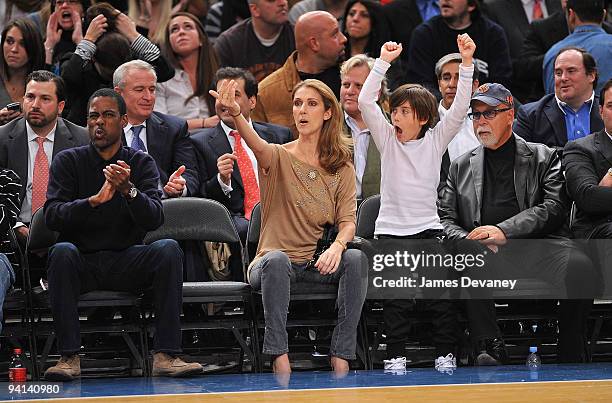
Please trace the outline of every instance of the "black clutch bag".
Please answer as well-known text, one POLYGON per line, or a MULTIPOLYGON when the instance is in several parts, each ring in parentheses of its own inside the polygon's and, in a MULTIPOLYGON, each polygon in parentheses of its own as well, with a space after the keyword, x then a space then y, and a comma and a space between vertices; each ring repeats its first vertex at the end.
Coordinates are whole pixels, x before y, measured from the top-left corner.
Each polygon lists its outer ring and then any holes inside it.
POLYGON ((314 268, 314 265, 322 254, 330 247, 335 240, 338 233, 338 228, 330 224, 326 224, 322 236, 317 242, 317 246, 313 256, 311 260, 309 260, 306 267, 309 269, 314 268))

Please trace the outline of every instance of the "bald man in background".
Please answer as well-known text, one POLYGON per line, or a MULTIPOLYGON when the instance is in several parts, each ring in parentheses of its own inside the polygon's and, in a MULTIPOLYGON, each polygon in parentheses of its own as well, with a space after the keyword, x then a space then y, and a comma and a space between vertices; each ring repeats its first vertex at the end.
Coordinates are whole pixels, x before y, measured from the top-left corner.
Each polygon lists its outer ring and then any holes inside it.
POLYGON ((297 133, 292 113, 292 103, 291 94, 296 84, 307 79, 317 79, 328 85, 339 100, 340 80, 339 63, 344 59, 344 47, 347 39, 339 29, 337 21, 330 13, 323 11, 314 11, 303 14, 298 20, 295 26, 295 32, 296 50, 288 58, 282 67, 264 79, 259 85, 257 104, 252 116, 253 120, 277 124, 290 128, 295 138, 297 133))

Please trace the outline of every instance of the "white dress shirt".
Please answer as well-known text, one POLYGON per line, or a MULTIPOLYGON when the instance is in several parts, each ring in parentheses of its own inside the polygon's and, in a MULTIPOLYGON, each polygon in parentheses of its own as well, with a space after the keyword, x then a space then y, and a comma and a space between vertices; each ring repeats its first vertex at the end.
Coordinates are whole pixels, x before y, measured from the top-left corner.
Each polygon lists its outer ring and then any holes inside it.
POLYGON ((180 117, 186 120, 195 119, 201 119, 209 117, 210 113, 205 97, 192 97, 185 105, 185 101, 194 93, 188 74, 183 70, 179 69, 175 69, 175 74, 173 78, 163 83, 157 83, 156 88, 156 102, 154 108, 155 111, 180 117))
POLYGON ((359 128, 357 122, 345 112, 345 121, 351 132, 354 144, 354 165, 356 173, 356 198, 362 198, 362 182, 367 162, 367 155, 371 136, 368 128, 362 129, 359 128))
MULTIPOLYGON (((452 139, 447 148, 451 162, 465 153, 474 149, 480 145, 480 144, 474 132, 472 121, 466 116, 458 134, 452 139)), ((440 119, 442 119, 448 111, 440 102, 438 110, 440 119)))
MULTIPOLYGON (((27 223, 31 222, 32 214, 31 209, 32 201, 33 174, 36 155, 38 151, 38 145, 36 141, 37 137, 39 137, 33 130, 26 120, 26 128, 28 143, 28 173, 25 196, 22 202, 19 218, 20 222, 17 223, 15 227, 23 226, 23 223, 27 223)), ((52 159, 54 140, 57 123, 56 124, 47 136, 43 146, 50 167, 52 159)))
MULTIPOLYGON (((257 182, 259 187, 258 169, 257 161, 253 152, 248 146, 241 136, 241 143, 243 147, 247 153, 251 161, 257 182)), ((234 130, 228 126, 222 121, 220 121, 221 126, 231 146, 232 152, 234 152, 235 146, 235 138, 229 133, 234 130)), ((231 185, 231 175, 229 185, 225 184, 222 180, 220 174, 218 174, 217 179, 220 185, 223 192, 229 197, 231 192, 233 188, 231 185)), ((237 169, 237 162, 234 163, 234 169, 237 169)), ((249 118, 249 125, 253 127, 251 120, 249 118)))
MULTIPOLYGON (((140 130, 139 137, 142 141, 147 151, 145 152, 148 154, 149 149, 147 141, 146 120, 141 123, 137 125, 133 125, 129 123, 125 126, 124 131, 127 147, 131 146, 134 135, 132 129, 133 126, 142 126, 144 127, 140 130)), ((168 194, 165 192, 164 187, 167 184, 161 184, 161 177, 158 187, 163 193, 162 198, 168 198, 168 194)), ((186 183, 183 189, 182 196, 186 196, 187 192, 187 185, 186 183)), ((171 176, 172 172, 169 173, 171 176)))
MULTIPOLYGON (((530 24, 532 21, 533 13, 533 9, 535 4, 535 0, 521 0, 524 9, 528 20, 530 24)), ((545 0, 541 0, 540 3, 541 9, 543 14, 543 18, 544 18, 548 17, 548 13, 545 0)))

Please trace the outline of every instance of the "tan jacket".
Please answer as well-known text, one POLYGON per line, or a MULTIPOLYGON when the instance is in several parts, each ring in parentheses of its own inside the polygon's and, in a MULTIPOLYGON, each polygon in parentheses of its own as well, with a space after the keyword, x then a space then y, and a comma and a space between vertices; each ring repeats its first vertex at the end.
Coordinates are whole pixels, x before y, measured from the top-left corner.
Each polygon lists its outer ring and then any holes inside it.
POLYGON ((257 103, 252 115, 253 120, 261 122, 266 122, 284 126, 290 128, 294 138, 297 138, 297 131, 293 117, 292 110, 292 93, 295 86, 301 81, 295 62, 297 58, 297 51, 294 51, 287 59, 284 65, 259 83, 258 88, 258 96, 257 103))

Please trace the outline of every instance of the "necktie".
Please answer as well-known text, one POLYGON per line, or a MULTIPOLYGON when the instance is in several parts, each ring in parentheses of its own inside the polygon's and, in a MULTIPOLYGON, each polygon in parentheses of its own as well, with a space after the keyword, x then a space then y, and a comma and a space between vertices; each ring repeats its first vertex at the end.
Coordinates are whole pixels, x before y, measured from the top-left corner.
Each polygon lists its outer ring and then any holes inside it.
POLYGON ((45 137, 37 137, 36 141, 38 145, 38 149, 35 158, 32 182, 32 216, 36 211, 37 209, 43 206, 46 200, 46 195, 49 177, 49 165, 47 156, 44 151, 44 145, 45 137))
POLYGON ((139 136, 140 133, 144 126, 140 125, 136 126, 132 126, 133 137, 130 146, 133 149, 142 151, 146 153, 147 151, 143 141, 142 140, 139 136))
POLYGON ((257 181, 251 160, 241 142, 241 137, 238 131, 233 130, 229 134, 235 138, 234 154, 237 156, 237 162, 243 183, 245 193, 244 198, 244 210, 246 219, 250 220, 252 210, 256 203, 260 200, 260 196, 257 181))
POLYGON ((534 3, 532 15, 532 21, 541 19, 544 17, 543 12, 541 5, 541 0, 534 0, 534 3))

